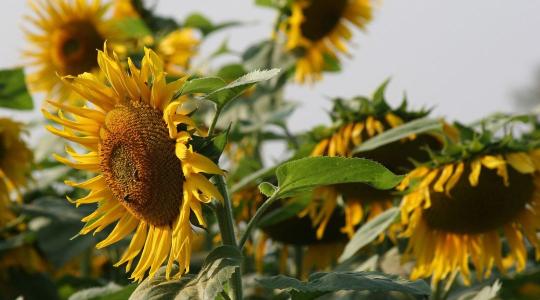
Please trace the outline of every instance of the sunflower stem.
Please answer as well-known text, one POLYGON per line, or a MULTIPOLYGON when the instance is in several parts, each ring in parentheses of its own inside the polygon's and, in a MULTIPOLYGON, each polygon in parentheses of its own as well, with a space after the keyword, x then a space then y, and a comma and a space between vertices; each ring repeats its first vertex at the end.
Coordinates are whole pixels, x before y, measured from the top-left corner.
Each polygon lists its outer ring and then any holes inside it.
POLYGON ((242 249, 249 238, 251 232, 256 226, 259 221, 267 209, 278 199, 280 199, 276 196, 278 195, 277 190, 273 195, 264 202, 255 213, 255 214, 252 219, 248 222, 246 229, 240 240, 238 245, 240 249, 242 249))
POLYGON ((208 136, 211 137, 214 133, 217 122, 218 119, 222 109, 223 108, 219 105, 216 106, 216 111, 213 118, 208 131, 208 136))
MULTIPOLYGON (((225 181, 224 176, 215 176, 215 182, 216 186, 223 197, 224 201, 222 202, 218 202, 215 207, 215 211, 219 226, 223 244, 238 247, 235 234, 232 206, 226 182, 225 181)), ((242 276, 240 267, 237 267, 230 281, 230 284, 232 292, 232 298, 238 300, 243 299, 242 282, 242 276)))

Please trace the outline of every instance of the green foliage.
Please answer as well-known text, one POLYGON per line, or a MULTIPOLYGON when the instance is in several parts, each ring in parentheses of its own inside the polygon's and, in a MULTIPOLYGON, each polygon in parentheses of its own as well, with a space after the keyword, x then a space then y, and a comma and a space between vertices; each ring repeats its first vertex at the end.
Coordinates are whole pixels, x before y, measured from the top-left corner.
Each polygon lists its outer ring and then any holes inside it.
POLYGON ((281 198, 290 197, 300 192, 312 189, 318 186, 356 182, 365 183, 375 188, 384 190, 393 188, 401 181, 402 177, 396 175, 380 164, 370 160, 359 158, 329 157, 308 157, 284 163, 276 169, 276 175, 278 183, 278 188, 276 198, 281 198))
POLYGON ((387 210, 381 214, 369 221, 365 224, 358 230, 347 244, 339 260, 341 263, 352 257, 359 250, 373 241, 391 225, 399 214, 399 208, 395 207, 387 210))
POLYGON ((22 68, 16 68, 12 69, 8 69, 0 70, 0 107, 21 110, 29 110, 33 109, 33 103, 32 98, 26 86, 24 72, 22 68))
POLYGON ((183 25, 185 27, 197 28, 205 35, 209 35, 209 34, 218 30, 233 26, 236 26, 242 23, 233 21, 229 22, 226 22, 215 24, 207 18, 207 17, 200 13, 193 13, 186 18, 183 25))
POLYGON ((224 283, 229 280, 236 269, 240 267, 242 256, 238 249, 235 247, 225 245, 216 248, 208 255, 201 270, 196 276, 188 275, 184 275, 178 280, 171 280, 167 281, 165 277, 165 267, 161 268, 157 275, 153 278, 148 278, 142 283, 138 287, 131 296, 130 299, 134 300, 181 299, 213 299, 224 290, 224 283))
POLYGON ((373 137, 357 146, 352 152, 355 153, 369 151, 400 140, 408 137, 412 135, 430 132, 440 132, 442 129, 442 121, 426 118, 421 118, 406 123, 400 126, 387 130, 384 132, 373 137))
POLYGON ((83 290, 77 292, 69 297, 69 300, 123 300, 128 298, 136 288, 136 284, 132 284, 125 287, 120 286, 114 283, 110 283, 105 286, 101 287, 96 287, 83 290))
POLYGON ((128 18, 115 19, 110 22, 111 26, 116 33, 126 39, 137 39, 152 35, 151 31, 143 20, 139 18, 130 17, 128 18))
POLYGON ((202 98, 214 102, 218 107, 222 107, 238 97, 245 91, 256 83, 270 79, 279 73, 279 69, 271 69, 273 70, 254 71, 244 75, 227 84, 225 80, 217 77, 210 77, 198 78, 190 80, 185 84, 181 91, 181 95, 202 93, 206 95, 202 98))
POLYGON ((259 283, 266 288, 284 290, 290 294, 292 300, 307 300, 314 299, 326 294, 338 291, 359 291, 382 292, 396 291, 420 297, 426 297, 431 294, 429 286, 423 280, 411 281, 377 272, 331 272, 329 273, 315 273, 310 276, 307 282, 302 282, 295 278, 280 275, 258 280, 259 283))

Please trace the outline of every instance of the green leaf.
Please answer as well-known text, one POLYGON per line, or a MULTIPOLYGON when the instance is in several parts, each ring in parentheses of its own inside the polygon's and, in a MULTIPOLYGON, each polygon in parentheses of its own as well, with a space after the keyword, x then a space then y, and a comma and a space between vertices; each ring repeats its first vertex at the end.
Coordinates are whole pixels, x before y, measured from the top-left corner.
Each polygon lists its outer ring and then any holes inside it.
POLYGON ((275 186, 267 182, 262 182, 258 187, 261 193, 269 197, 274 194, 277 189, 275 186))
POLYGON ((274 0, 256 0, 255 3, 256 5, 264 7, 279 8, 280 8, 282 4, 279 4, 283 2, 284 1, 274 0))
POLYGON ((134 284, 123 287, 111 282, 105 286, 101 287, 95 287, 79 291, 69 297, 69 300, 121 300, 126 299, 129 297, 136 287, 136 285, 134 284))
POLYGON ((331 157, 309 157, 287 162, 281 165, 277 168, 276 173, 278 184, 277 198, 289 197, 299 192, 309 190, 319 186, 330 185, 344 183, 365 183, 377 189, 387 190, 392 188, 400 182, 403 177, 394 174, 382 165, 376 162, 367 159, 359 158, 331 157))
POLYGON ((246 74, 246 71, 242 64, 229 64, 220 68, 216 75, 224 80, 228 82, 233 81, 238 78, 246 74))
POLYGON ((429 286, 422 280, 413 281, 405 280, 393 275, 389 275, 378 272, 340 272, 322 273, 311 274, 307 282, 303 282, 295 278, 280 275, 258 280, 259 283, 266 288, 284 290, 290 294, 293 300, 303 300, 314 299, 328 293, 339 291, 345 291, 396 292, 400 292, 416 296, 420 296, 427 297, 431 294, 429 286))
POLYGON ((377 135, 370 139, 362 143, 352 151, 356 153, 372 150, 377 148, 408 137, 414 134, 418 134, 433 131, 438 131, 442 130, 442 124, 440 120, 437 120, 425 118, 421 118, 410 122, 405 123, 405 124, 388 130, 382 133, 377 135))
POLYGON ((329 72, 339 72, 342 70, 339 59, 335 56, 325 54, 323 58, 324 58, 324 71, 329 72))
POLYGON ((269 176, 274 173, 277 167, 276 166, 272 166, 272 167, 261 169, 251 174, 244 177, 239 181, 231 187, 231 193, 234 193, 252 184, 258 180, 269 176))
POLYGON ((217 30, 223 29, 228 27, 235 26, 241 24, 240 22, 235 22, 233 21, 229 22, 225 22, 218 24, 214 24, 205 16, 199 13, 193 13, 187 17, 184 23, 184 27, 190 27, 199 29, 203 34, 203 35, 207 35, 217 30))
POLYGON ((220 157, 225 148, 228 141, 229 129, 228 127, 227 129, 214 136, 211 138, 194 136, 191 142, 195 151, 198 153, 202 154, 210 159, 216 163, 218 163, 220 157))
POLYGON ((223 87, 219 88, 208 94, 205 98, 214 102, 221 107, 225 105, 239 96, 247 89, 255 84, 259 82, 268 80, 277 75, 281 71, 278 69, 272 69, 268 70, 257 70, 244 75, 223 87))
POLYGON ((226 86, 226 82, 222 79, 218 77, 205 77, 203 78, 198 78, 187 81, 183 87, 181 91, 181 95, 191 94, 196 93, 203 93, 207 94, 225 86, 226 86))
POLYGON ((501 281, 497 280, 490 286, 486 286, 484 287, 479 291, 468 292, 462 295, 457 299, 459 300, 490 300, 499 299, 497 296, 502 286, 501 281))
POLYGON ((0 70, 0 107, 22 110, 33 110, 33 101, 31 95, 30 95, 26 86, 24 73, 22 68, 15 68, 13 69, 8 69, 0 70))
POLYGON ((359 250, 379 236, 386 228, 391 225, 399 213, 399 208, 394 207, 381 214, 371 220, 365 224, 354 234, 352 238, 347 244, 344 251, 339 259, 339 262, 343 262, 351 257, 359 250))
POLYGON ((131 39, 135 39, 142 38, 148 36, 152 34, 150 30, 142 19, 133 17, 129 17, 127 18, 116 19, 111 21, 110 20, 111 24, 112 30, 116 31, 118 34, 124 38, 131 39))
MULTIPOLYGON (((229 280, 236 269, 240 267, 242 258, 241 254, 237 248, 232 246, 225 245, 216 248, 208 255, 199 274, 195 277, 188 275, 183 275, 180 280, 171 280, 167 281, 165 277, 165 267, 161 268, 156 276, 152 278, 147 278, 133 293, 130 298, 131 300, 186 299, 214 299, 224 288, 224 284, 229 280)), ((175 265, 173 275, 179 270, 175 265)))
MULTIPOLYGON (((150 300, 173 299, 178 295, 182 288, 184 288, 190 280, 193 280, 194 276, 190 274, 182 275, 181 279, 173 280, 167 280, 166 275, 166 267, 161 267, 158 271, 155 276, 145 279, 133 292, 129 298, 131 300, 150 300)), ((178 266, 173 264, 171 276, 178 274, 178 266)))

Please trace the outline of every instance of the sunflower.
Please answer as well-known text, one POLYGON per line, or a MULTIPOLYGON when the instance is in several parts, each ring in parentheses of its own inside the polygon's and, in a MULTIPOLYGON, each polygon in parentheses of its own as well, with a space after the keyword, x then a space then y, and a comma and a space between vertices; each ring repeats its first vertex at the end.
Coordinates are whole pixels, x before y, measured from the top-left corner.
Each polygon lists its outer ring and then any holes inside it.
POLYGON ((20 189, 26 184, 28 176, 30 172, 33 154, 21 137, 23 131, 22 124, 14 121, 8 118, 0 118, 0 227, 4 226, 8 222, 15 218, 9 207, 11 203, 11 195, 15 194, 20 201, 20 189))
POLYGON ((68 88, 58 76, 76 75, 97 70, 97 51, 106 40, 112 42, 115 38, 114 30, 105 19, 105 15, 108 6, 102 4, 100 0, 94 0, 90 2, 86 0, 60 0, 56 1, 48 0, 30 0, 30 4, 34 12, 34 16, 25 16, 29 23, 34 26, 34 30, 25 29, 26 38, 31 43, 31 47, 22 53, 28 60, 28 65, 33 69, 27 77, 29 86, 33 91, 42 92, 47 92, 49 96, 60 96, 61 100, 73 95, 68 88))
MULTIPOLYGON (((371 100, 360 98, 359 106, 354 107, 355 100, 346 102, 337 99, 332 115, 338 125, 334 127, 314 130, 313 134, 316 144, 311 152, 311 156, 324 156, 361 157, 378 161, 395 173, 404 173, 414 168, 413 161, 422 161, 430 159, 426 148, 440 148, 442 144, 441 137, 434 134, 428 134, 412 135, 402 140, 391 143, 369 151, 353 154, 353 150, 365 140, 410 121, 426 116, 428 112, 421 111, 417 112, 407 111, 404 104, 397 109, 393 109, 388 106, 383 98, 371 100)), ((301 212, 300 216, 309 215, 317 229, 317 236, 322 236, 334 211, 341 203, 344 207, 345 215, 345 224, 341 230, 351 238, 357 227, 364 219, 366 215, 368 220, 378 215, 393 206, 393 191, 381 191, 365 185, 352 183, 320 187, 315 190, 313 201, 301 212)), ((384 91, 384 87, 375 94, 379 94, 384 91)))
POLYGON ((286 48, 300 53, 296 66, 295 78, 298 82, 313 81, 321 79, 327 59, 337 59, 338 52, 348 53, 346 42, 352 37, 351 24, 363 30, 372 17, 372 5, 370 0, 340 0, 336 1, 316 0, 294 0, 291 5, 291 14, 280 26, 287 36, 286 48))
POLYGON ((536 256, 540 259, 540 244, 536 233, 540 227, 540 178, 538 174, 540 167, 540 150, 520 151, 509 149, 500 149, 477 153, 469 157, 456 159, 443 163, 434 163, 418 167, 407 176, 398 188, 406 192, 401 204, 401 219, 404 226, 403 236, 410 239, 403 259, 416 261, 411 278, 432 277, 432 282, 435 286, 440 280, 462 273, 465 284, 470 284, 470 259, 475 270, 478 280, 489 277, 494 266, 503 273, 513 266, 519 272, 525 268, 527 255, 525 245, 525 237, 536 250, 536 256), (509 246, 509 255, 504 258, 500 233, 504 233, 509 246))
POLYGON ((178 276, 189 271, 189 266, 193 233, 190 221, 191 214, 200 225, 205 225, 201 204, 208 202, 213 198, 221 200, 222 196, 203 174, 224 174, 209 158, 194 151, 191 142, 193 135, 200 133, 190 116, 191 112, 181 107, 187 99, 172 97, 184 84, 185 78, 167 83, 162 62, 154 51, 146 49, 139 69, 128 59, 129 70, 124 70, 116 54, 109 55, 106 48, 98 53, 99 65, 109 84, 104 84, 88 73, 64 79, 67 85, 89 101, 88 105, 81 107, 49 101, 60 110, 57 116, 43 110, 47 118, 63 126, 63 130, 48 125, 48 130, 89 150, 88 154, 80 154, 70 147, 65 148, 73 160, 55 155, 59 161, 78 169, 91 171, 99 174, 83 183, 65 182, 70 186, 91 190, 88 195, 77 200, 67 199, 79 205, 98 202, 98 207, 93 213, 82 219, 86 224, 80 233, 99 232, 112 223, 116 224, 110 235, 98 244, 97 248, 107 247, 134 232, 129 246, 116 266, 127 263, 126 272, 130 270, 135 259, 140 256, 130 278, 141 281, 148 270, 150 276, 154 275, 160 266, 167 260, 166 275, 170 276, 173 262, 178 262, 181 271, 178 276))
POLYGON ((198 47, 200 43, 199 39, 197 38, 193 29, 189 28, 183 28, 172 31, 161 40, 157 46, 157 52, 164 61, 167 72, 173 75, 180 76, 184 75, 189 65, 190 60, 197 52, 198 47))

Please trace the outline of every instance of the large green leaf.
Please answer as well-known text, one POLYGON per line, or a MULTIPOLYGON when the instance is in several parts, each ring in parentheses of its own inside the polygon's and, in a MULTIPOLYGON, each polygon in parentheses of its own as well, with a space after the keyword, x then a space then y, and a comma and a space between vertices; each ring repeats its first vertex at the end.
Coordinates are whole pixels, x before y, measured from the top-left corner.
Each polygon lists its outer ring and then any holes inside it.
POLYGON ((0 70, 0 107, 23 110, 29 110, 33 109, 33 103, 31 95, 30 95, 26 86, 24 73, 22 68, 15 68, 13 69, 8 69, 0 70))
POLYGON ((282 275, 275 276, 258 280, 259 283, 266 288, 284 290, 290 294, 293 300, 306 300, 313 299, 332 292, 343 291, 400 292, 415 296, 423 297, 427 297, 431 294, 429 286, 423 280, 411 281, 403 279, 393 275, 389 275, 378 272, 332 272, 328 273, 315 273, 310 276, 306 283, 295 278, 282 275))
POLYGON ((350 258, 359 250, 372 241, 391 225, 399 213, 399 208, 395 207, 390 209, 379 215, 365 224, 354 234, 352 238, 347 244, 339 260, 340 263, 350 258))
POLYGON ((412 135, 417 134, 433 131, 440 131, 442 128, 442 122, 439 120, 430 119, 426 118, 422 118, 404 124, 400 126, 393 128, 375 136, 372 138, 362 143, 352 151, 356 153, 372 150, 377 148, 408 137, 412 135))
POLYGON ((278 69, 271 69, 269 70, 259 70, 253 71, 238 78, 232 82, 223 87, 217 89, 207 94, 205 98, 214 102, 219 106, 223 106, 225 105, 239 96, 246 90, 255 84, 259 82, 268 80, 277 75, 281 71, 278 69))
MULTIPOLYGON (((82 226, 81 219, 92 212, 93 207, 88 205, 77 208, 64 199, 49 197, 45 197, 34 200, 31 204, 26 204, 21 207, 21 212, 26 215, 44 218, 34 218, 29 224, 30 229, 36 232, 38 245, 45 255, 50 263, 54 264, 56 267, 60 267, 75 257, 79 256, 87 250, 93 247, 96 241, 96 237, 89 235, 84 235, 71 239, 78 234, 82 226)), ((100 239, 104 233, 99 233, 100 239)))
POLYGON ((199 93, 204 93, 206 94, 216 90, 225 86, 226 82, 222 79, 218 77, 204 77, 202 78, 197 78, 187 81, 183 87, 181 91, 182 95, 188 94, 199 93))
POLYGON ((152 278, 147 279, 135 290, 129 299, 136 300, 187 299, 214 299, 224 288, 224 284, 229 280, 236 269, 240 267, 242 257, 238 249, 232 246, 224 245, 215 249, 208 255, 202 268, 196 277, 185 275, 179 280, 171 280, 167 281, 165 277, 165 268, 160 269, 157 275, 152 278))
POLYGON ((272 174, 273 174, 276 168, 276 166, 272 166, 274 167, 264 168, 266 169, 261 169, 251 174, 244 177, 239 181, 231 187, 231 193, 234 193, 254 183, 258 180, 267 177, 272 174))
POLYGON ((402 177, 394 174, 382 165, 376 162, 367 159, 359 158, 329 157, 309 157, 287 162, 279 166, 276 171, 278 183, 277 198, 289 197, 299 192, 309 190, 319 186, 330 185, 344 183, 365 183, 375 188, 384 190, 393 188, 401 181, 402 177))

